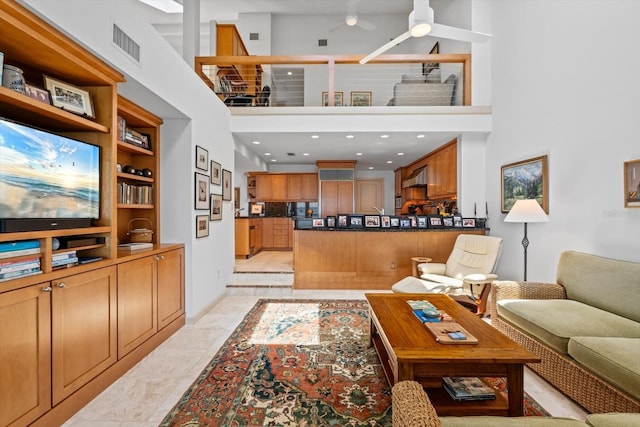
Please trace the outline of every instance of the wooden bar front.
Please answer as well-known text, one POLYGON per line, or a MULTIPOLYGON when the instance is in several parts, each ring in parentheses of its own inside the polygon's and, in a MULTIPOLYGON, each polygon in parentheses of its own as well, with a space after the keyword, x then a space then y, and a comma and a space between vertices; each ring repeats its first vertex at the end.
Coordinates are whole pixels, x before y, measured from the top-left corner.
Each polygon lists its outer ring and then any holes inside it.
POLYGON ((366 231, 320 230, 294 230, 294 289, 341 289, 390 290, 392 285, 403 278, 412 275, 412 257, 420 256, 432 258, 432 262, 444 263, 450 254, 457 236, 461 234, 486 234, 485 229, 474 229, 466 230, 453 229, 449 230, 366 231))

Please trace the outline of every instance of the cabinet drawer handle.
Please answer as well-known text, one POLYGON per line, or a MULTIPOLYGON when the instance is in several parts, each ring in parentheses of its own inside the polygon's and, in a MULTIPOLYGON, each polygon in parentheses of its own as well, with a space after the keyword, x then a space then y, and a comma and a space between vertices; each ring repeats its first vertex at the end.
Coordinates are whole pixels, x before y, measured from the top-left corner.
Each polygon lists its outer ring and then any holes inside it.
POLYGON ((155 256, 155 258, 157 261, 164 260, 165 257, 161 255, 157 256, 159 255, 155 256))
POLYGON ((42 287, 42 291, 47 292, 52 292, 52 287, 48 286, 43 288, 42 287))
POLYGON ((64 288, 66 286, 65 283, 62 282, 56 285, 58 286, 56 287, 60 288, 64 288))

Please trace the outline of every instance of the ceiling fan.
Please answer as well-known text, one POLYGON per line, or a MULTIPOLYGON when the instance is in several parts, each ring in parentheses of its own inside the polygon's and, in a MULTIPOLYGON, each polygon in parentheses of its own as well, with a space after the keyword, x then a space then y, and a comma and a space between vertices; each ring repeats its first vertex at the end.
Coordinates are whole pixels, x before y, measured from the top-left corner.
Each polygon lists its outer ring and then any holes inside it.
POLYGON ((431 36, 468 42, 484 43, 492 37, 490 34, 477 32, 435 23, 434 20, 434 11, 429 5, 429 0, 414 0, 414 10, 409 14, 408 23, 408 30, 382 46, 360 60, 360 64, 364 64, 400 43, 412 37, 422 37, 428 34, 431 36))
POLYGON ((372 31, 376 29, 376 27, 373 23, 359 19, 356 12, 356 5, 359 0, 347 0, 347 8, 345 18, 345 22, 329 30, 330 33, 339 29, 344 25, 351 27, 357 26, 358 27, 368 31, 372 31))

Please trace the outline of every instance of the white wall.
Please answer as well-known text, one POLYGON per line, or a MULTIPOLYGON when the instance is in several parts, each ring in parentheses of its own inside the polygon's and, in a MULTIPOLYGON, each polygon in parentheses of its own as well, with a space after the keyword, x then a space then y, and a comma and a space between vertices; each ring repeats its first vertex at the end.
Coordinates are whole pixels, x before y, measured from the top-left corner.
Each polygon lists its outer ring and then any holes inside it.
MULTIPOLYGON (((522 0, 512 2, 492 0, 492 77, 493 131, 488 139, 486 178, 489 207, 500 205, 500 166, 546 153, 549 161, 549 181, 550 223, 529 224, 528 280, 554 280, 559 253, 570 249, 639 262, 640 210, 623 208, 623 161, 640 158, 640 144, 636 141, 640 130, 637 102, 640 91, 640 58, 630 43, 640 38, 637 18, 640 14, 640 1, 556 1, 522 0)), ((504 214, 494 215, 490 213, 492 233, 506 238, 498 274, 504 278, 523 279, 522 224, 503 224, 504 214)))
POLYGON ((210 223, 210 234, 208 238, 195 239, 195 216, 209 211, 194 211, 194 160, 195 144, 207 148, 211 160, 217 160, 224 168, 232 169, 234 165, 233 141, 230 132, 230 120, 228 110, 159 34, 151 26, 139 20, 139 4, 132 0, 73 0, 57 1, 29 0, 28 4, 121 71, 127 76, 127 84, 120 87, 123 95, 165 119, 161 136, 161 216, 163 240, 186 243, 186 306, 188 319, 195 318, 224 295, 227 279, 232 275, 234 260, 233 209, 230 202, 223 203, 223 221, 210 223), (141 45, 141 65, 136 64, 111 43, 111 27, 114 22, 141 45))

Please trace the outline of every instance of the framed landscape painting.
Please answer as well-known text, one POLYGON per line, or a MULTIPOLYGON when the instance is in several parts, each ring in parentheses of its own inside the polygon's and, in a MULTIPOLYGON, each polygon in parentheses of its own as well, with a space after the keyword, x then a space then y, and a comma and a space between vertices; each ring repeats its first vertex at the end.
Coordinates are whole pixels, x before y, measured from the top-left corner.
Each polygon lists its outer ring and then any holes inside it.
POLYGON ((548 173, 547 156, 545 155, 505 165, 501 167, 501 211, 507 214, 517 199, 536 199, 545 212, 549 214, 548 197, 548 173))

